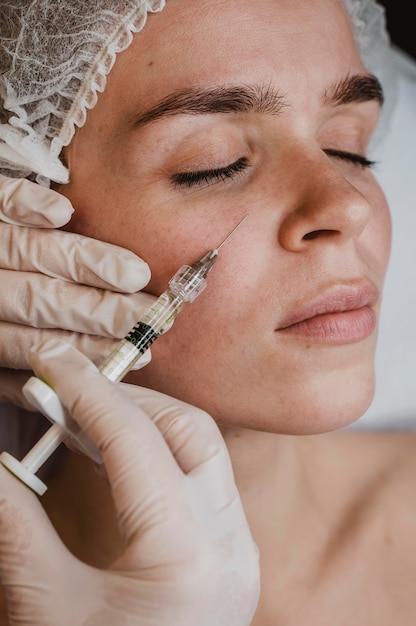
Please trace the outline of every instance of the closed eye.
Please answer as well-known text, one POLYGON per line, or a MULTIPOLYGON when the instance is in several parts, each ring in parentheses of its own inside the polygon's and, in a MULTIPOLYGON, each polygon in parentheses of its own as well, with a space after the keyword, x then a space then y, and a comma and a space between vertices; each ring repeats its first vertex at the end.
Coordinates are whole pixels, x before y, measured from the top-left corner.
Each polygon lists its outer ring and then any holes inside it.
POLYGON ((189 187, 189 188, 201 185, 208 185, 220 181, 225 181, 236 176, 249 166, 248 159, 244 157, 224 167, 204 170, 184 172, 173 175, 172 180, 175 185, 189 187))
POLYGON ((325 154, 331 157, 339 158, 340 159, 360 166, 365 169, 366 168, 372 168, 377 162, 369 160, 361 155, 344 151, 333 149, 324 149, 325 154))

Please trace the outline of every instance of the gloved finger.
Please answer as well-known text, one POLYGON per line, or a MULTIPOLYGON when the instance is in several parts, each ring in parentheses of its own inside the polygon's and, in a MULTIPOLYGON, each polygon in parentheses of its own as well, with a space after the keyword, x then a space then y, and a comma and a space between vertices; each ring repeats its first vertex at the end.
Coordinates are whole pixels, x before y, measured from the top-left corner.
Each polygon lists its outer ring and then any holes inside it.
POLYGON ((183 472, 187 474, 221 451, 226 450, 225 443, 217 425, 210 415, 198 408, 154 390, 135 386, 121 382, 120 386, 123 390, 133 401, 137 407, 144 411, 157 426, 165 439, 183 472))
POLYGON ((37 328, 59 328, 63 330, 115 338, 123 338, 154 302, 156 298, 144 292, 129 294, 122 294, 65 282, 38 274, 27 272, 15 272, 2 270, 0 276, 3 291, 14 296, 0 298, 0 319, 17 324, 37 328))
POLYGON ((56 192, 24 179, 6 178, 0 174, 0 220, 12 224, 45 228, 56 228, 65 225, 70 219, 73 212, 73 207, 67 198, 56 192))
POLYGON ((65 231, 19 227, 8 224, 0 224, 0 268, 17 271, 37 272, 63 280, 122 292, 133 293, 142 289, 150 281, 150 269, 146 263, 130 251, 117 246, 65 231))
POLYGON ((251 597, 258 598, 258 552, 252 538, 239 493, 235 481, 229 454, 221 434, 214 420, 207 413, 185 403, 155 391, 126 384, 120 383, 119 387, 133 400, 136 405, 145 411, 161 431, 165 440, 179 465, 186 474, 183 481, 183 488, 187 495, 186 500, 193 520, 199 520, 201 528, 209 529, 211 538, 228 541, 227 554, 237 566, 242 565, 246 570, 244 575, 249 582, 251 597))
MULTIPOLYGON (((214 420, 204 411, 161 393, 148 389, 121 383, 120 387, 131 397, 135 404, 145 412, 159 428, 178 464, 188 476, 187 487, 191 496, 190 500, 196 505, 196 509, 207 518, 214 512, 223 511, 223 517, 227 516, 234 523, 236 514, 243 516, 239 495, 236 487, 230 458, 223 438, 214 420)), ((226 531, 229 525, 224 522, 221 527, 221 532, 226 531)))
POLYGON ((89 360, 70 346, 52 340, 36 346, 31 352, 31 361, 35 373, 53 387, 64 405, 101 452, 108 475, 120 521, 127 536, 133 534, 155 514, 153 505, 156 501, 170 504, 174 507, 180 497, 182 473, 159 430, 142 410, 137 407, 123 392, 119 385, 110 382, 100 374, 89 360))
MULTIPOLYGON (((95 365, 100 365, 104 360, 119 343, 119 339, 104 338, 96 335, 83 334, 56 329, 38 329, 4 322, 0 324, 0 359, 0 366, 20 370, 32 370, 28 352, 32 346, 49 339, 55 339, 71 344, 88 357, 95 365)), ((133 369, 139 369, 148 363, 151 358, 151 352, 149 348, 136 363, 133 369)))

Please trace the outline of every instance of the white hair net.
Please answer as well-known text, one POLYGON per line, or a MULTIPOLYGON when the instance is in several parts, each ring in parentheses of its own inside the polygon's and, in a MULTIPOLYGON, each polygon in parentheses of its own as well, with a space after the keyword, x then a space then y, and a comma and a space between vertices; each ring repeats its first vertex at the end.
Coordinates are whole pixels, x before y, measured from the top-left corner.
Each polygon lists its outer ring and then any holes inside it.
POLYGON ((129 46, 135 33, 144 27, 148 12, 160 11, 165 4, 164 0, 7 0, 0 3, 0 172, 24 178, 35 172, 38 182, 46 184, 51 180, 63 183, 68 181, 68 171, 59 158, 62 147, 70 143, 76 127, 85 124, 87 110, 95 105, 98 93, 104 90, 107 76, 115 62, 116 54, 129 46))
MULTIPOLYGON (((116 54, 129 46, 134 34, 144 27, 148 12, 161 11, 166 0, 5 0, 0 4, 0 172, 10 176, 31 178, 47 185, 51 180, 60 183, 68 182, 68 171, 60 159, 61 148, 70 143, 76 128, 84 124, 87 112, 96 104, 97 93, 104 90, 107 76, 115 62, 116 54)), ((388 66, 386 55, 389 42, 384 23, 384 9, 374 0, 343 0, 351 19, 355 35, 364 63, 381 81, 387 92, 392 91, 386 77, 388 66)))

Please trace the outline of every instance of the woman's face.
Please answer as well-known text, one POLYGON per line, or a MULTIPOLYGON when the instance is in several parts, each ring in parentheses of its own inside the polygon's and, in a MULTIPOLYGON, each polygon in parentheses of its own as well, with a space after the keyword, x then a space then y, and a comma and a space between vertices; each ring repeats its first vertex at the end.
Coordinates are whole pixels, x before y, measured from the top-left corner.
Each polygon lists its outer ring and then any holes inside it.
POLYGON ((190 264, 208 250, 216 247, 247 212, 249 216, 220 252, 203 294, 180 314, 172 328, 152 346, 153 361, 128 379, 202 407, 222 424, 288 433, 314 433, 339 427, 362 415, 373 395, 374 356, 381 290, 389 253, 390 227, 387 203, 366 162, 366 150, 379 115, 379 91, 361 62, 340 0, 209 0, 169 0, 162 14, 151 16, 143 31, 117 59, 106 88, 66 152, 72 181, 60 189, 77 208, 69 229, 129 248, 148 262, 153 274, 147 290, 156 296, 167 288, 168 280, 182 264, 190 264))

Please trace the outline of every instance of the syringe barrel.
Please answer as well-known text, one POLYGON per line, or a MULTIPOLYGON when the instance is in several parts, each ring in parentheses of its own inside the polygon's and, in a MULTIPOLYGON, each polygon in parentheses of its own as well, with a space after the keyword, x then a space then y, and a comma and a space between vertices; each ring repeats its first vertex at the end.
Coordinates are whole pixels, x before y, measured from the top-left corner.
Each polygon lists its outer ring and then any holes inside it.
POLYGON ((98 368, 101 374, 113 382, 120 382, 123 378, 133 366, 135 362, 139 359, 142 353, 138 351, 134 344, 129 341, 125 338, 120 342, 98 368))
POLYGON ((136 348, 143 354, 149 345, 147 341, 153 342, 157 337, 168 329, 177 315, 183 307, 185 300, 182 295, 170 289, 166 290, 168 291, 163 292, 135 326, 128 334, 126 338, 136 345, 136 348), (148 327, 152 330, 143 334, 143 329, 148 327))
POLYGON ((99 367, 100 372, 110 380, 114 382, 119 382, 134 365, 137 360, 145 353, 158 336, 164 332, 171 324, 184 305, 184 299, 170 290, 167 290, 162 294, 127 335, 115 348, 99 367))

